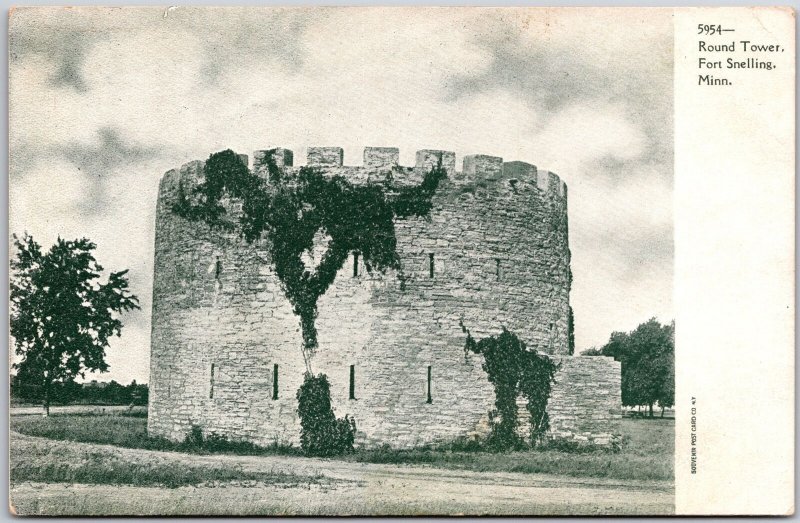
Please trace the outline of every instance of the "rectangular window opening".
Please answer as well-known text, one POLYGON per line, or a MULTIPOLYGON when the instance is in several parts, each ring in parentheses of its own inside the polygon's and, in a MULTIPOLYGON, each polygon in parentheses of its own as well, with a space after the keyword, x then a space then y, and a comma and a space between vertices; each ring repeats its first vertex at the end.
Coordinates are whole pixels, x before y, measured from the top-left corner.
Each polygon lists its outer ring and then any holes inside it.
POLYGON ((356 399, 355 394, 355 365, 350 365, 349 384, 349 399, 353 400, 356 399))
POLYGON ((434 272, 435 266, 434 259, 434 255, 433 253, 429 253, 429 277, 432 278, 434 277, 434 272))
POLYGON ((217 256, 215 266, 215 279, 219 279, 221 274, 222 268, 222 263, 219 256, 217 256))
POLYGON ((214 395, 215 373, 215 364, 211 362, 210 373, 210 386, 209 399, 213 399, 214 395))
POLYGON ((496 277, 498 281, 501 280, 501 260, 498 258, 495 259, 496 263, 496 277))
POLYGON ((353 257, 353 277, 358 277, 359 256, 359 254, 354 252, 353 257))
POLYGON ((279 376, 279 368, 278 364, 274 364, 273 371, 273 375, 272 386, 273 384, 272 399, 277 400, 279 396, 278 380, 279 376))
POLYGON ((431 380, 432 372, 432 367, 428 365, 427 370, 427 396, 426 403, 431 404, 432 402, 431 380))

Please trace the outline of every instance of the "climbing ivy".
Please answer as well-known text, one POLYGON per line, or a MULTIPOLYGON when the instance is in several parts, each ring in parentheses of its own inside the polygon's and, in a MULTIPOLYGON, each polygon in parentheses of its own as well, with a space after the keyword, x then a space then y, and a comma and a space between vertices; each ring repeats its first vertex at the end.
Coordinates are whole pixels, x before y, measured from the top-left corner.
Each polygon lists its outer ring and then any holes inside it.
POLYGON ((499 450, 522 447, 526 442, 517 435, 517 399, 520 394, 527 400, 527 408, 531 417, 530 443, 535 444, 541 441, 549 426, 549 421, 546 409, 555 375, 558 366, 547 357, 527 348, 524 342, 504 327, 499 336, 493 336, 476 341, 462 323, 461 328, 467 335, 465 346, 465 355, 471 353, 484 355, 484 361, 482 366, 495 390, 495 411, 492 417, 492 430, 488 443, 490 447, 499 450))
POLYGON ((431 200, 439 184, 447 175, 440 163, 429 171, 419 185, 399 188, 386 185, 354 185, 341 176, 326 177, 317 169, 303 166, 296 177, 285 177, 268 154, 265 158, 269 176, 268 181, 251 172, 232 150, 211 154, 205 165, 205 179, 189 194, 179 185, 177 202, 172 206, 173 212, 189 220, 202 221, 213 227, 233 230, 237 226, 227 216, 222 202, 226 197, 242 201, 242 211, 238 226, 241 235, 248 243, 257 240, 265 233, 269 240, 267 244, 275 272, 282 284, 284 292, 300 320, 303 338, 303 355, 310 373, 310 357, 317 346, 316 320, 318 299, 325 293, 350 254, 358 252, 368 272, 377 271, 384 273, 389 269, 397 269, 402 283, 402 269, 396 247, 394 219, 428 215, 432 206, 431 200), (303 253, 312 249, 318 232, 327 239, 327 248, 316 268, 308 268, 303 261, 303 253))

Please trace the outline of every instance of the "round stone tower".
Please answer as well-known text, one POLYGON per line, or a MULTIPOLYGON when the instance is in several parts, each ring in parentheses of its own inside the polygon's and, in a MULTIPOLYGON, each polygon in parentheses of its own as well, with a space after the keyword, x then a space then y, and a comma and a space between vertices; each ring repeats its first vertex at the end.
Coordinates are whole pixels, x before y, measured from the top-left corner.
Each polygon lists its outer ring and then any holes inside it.
MULTIPOLYGON (((413 185, 419 183, 428 170, 441 162, 449 176, 438 187, 429 217, 395 220, 397 247, 404 273, 370 274, 353 253, 318 303, 318 348, 312 362, 313 370, 329 377, 336 416, 352 415, 357 423, 357 444, 408 447, 483 433, 488 428, 488 412, 494 408, 494 390, 481 367, 483 357, 465 353, 462 323, 478 338, 498 334, 503 326, 518 335, 526 344, 563 362, 549 407, 553 435, 605 440, 608 420, 619 415, 619 365, 606 358, 572 358, 568 356, 569 291, 571 282, 566 185, 555 175, 524 162, 504 162, 500 157, 467 155, 458 173, 453 152, 428 150, 418 151, 415 168, 399 166, 397 148, 366 148, 362 166, 342 166, 342 148, 309 147, 307 164, 329 175, 341 175, 355 184, 413 185)), ((300 322, 285 296, 263 243, 247 244, 236 235, 184 220, 171 211, 180 184, 187 191, 202 179, 204 163, 197 160, 163 175, 157 208, 152 330, 149 433, 181 440, 193 427, 262 445, 298 442, 300 430, 295 395, 304 377, 300 322)), ((288 177, 296 174, 292 152, 281 148, 255 152, 255 166, 268 154, 288 177)), ((307 263, 314 264, 315 253, 309 251, 307 263)))

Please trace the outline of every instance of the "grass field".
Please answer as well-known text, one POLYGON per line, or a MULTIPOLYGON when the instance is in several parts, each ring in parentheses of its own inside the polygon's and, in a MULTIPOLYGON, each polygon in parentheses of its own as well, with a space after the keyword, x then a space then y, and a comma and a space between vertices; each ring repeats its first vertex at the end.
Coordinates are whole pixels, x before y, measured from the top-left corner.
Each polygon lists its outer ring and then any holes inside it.
POLYGON ((575 452, 547 449, 500 453, 482 452, 448 452, 437 450, 419 450, 397 451, 380 449, 360 451, 342 458, 361 462, 405 464, 428 464, 440 467, 465 470, 555 474, 582 477, 615 478, 653 480, 672 480, 674 476, 674 419, 622 419, 617 430, 624 435, 625 443, 621 451, 616 453, 602 450, 575 452))
POLYGON ((28 435, 60 440, 105 444, 128 448, 199 453, 219 452, 246 455, 300 454, 299 449, 288 447, 259 447, 246 442, 210 441, 202 446, 192 442, 173 442, 166 439, 147 436, 147 419, 146 412, 131 415, 124 413, 114 413, 103 415, 97 415, 93 413, 79 414, 56 414, 49 417, 35 416, 11 416, 10 430, 28 435))
MULTIPOLYGON (((344 461, 395 464, 425 464, 445 468, 478 471, 541 473, 582 477, 653 480, 673 480, 673 466, 674 444, 674 419, 622 419, 617 430, 623 435, 625 443, 621 451, 616 453, 607 451, 569 452, 548 449, 500 453, 480 451, 459 452, 440 449, 412 450, 393 450, 389 449, 363 450, 338 458, 344 461)), ((146 430, 147 418, 141 415, 129 416, 117 414, 101 415, 70 415, 38 416, 11 416, 11 430, 24 434, 59 440, 106 444, 127 448, 198 453, 223 453, 245 455, 290 455, 301 453, 295 448, 260 448, 247 443, 225 442, 201 446, 148 437, 146 430)), ((38 477, 42 481, 69 481, 84 482, 79 478, 104 477, 102 470, 109 464, 102 460, 96 463, 90 460, 84 462, 85 471, 74 469, 41 468, 30 465, 12 470, 12 481, 38 477)), ((143 485, 150 480, 136 479, 145 476, 145 470, 133 467, 119 474, 143 485)), ((175 484, 168 471, 153 470, 152 482, 160 484, 175 484)), ((219 472, 224 477, 233 477, 234 472, 219 472)), ((192 471, 185 471, 184 477, 192 478, 192 471)))
POLYGON ((97 484, 143 486, 154 486, 172 488, 190 485, 194 486, 207 484, 211 479, 215 482, 249 482, 290 487, 302 484, 319 483, 320 477, 297 475, 270 471, 264 472, 246 471, 238 466, 226 464, 211 466, 195 466, 179 462, 161 460, 155 457, 134 459, 122 455, 113 448, 91 448, 62 445, 43 445, 37 441, 16 441, 10 443, 10 478, 12 483, 28 482, 97 484))
POLYGON ((238 466, 224 463, 198 466, 178 461, 167 461, 154 454, 130 455, 122 455, 120 448, 136 448, 148 450, 189 450, 187 445, 146 437, 146 417, 139 414, 129 415, 81 415, 69 414, 46 418, 39 416, 12 416, 11 429, 25 434, 53 439, 52 444, 44 444, 39 440, 10 436, 10 479, 12 483, 29 482, 152 486, 172 488, 207 484, 212 478, 214 482, 253 482, 261 484, 292 486, 317 483, 320 477, 271 472, 247 471, 238 466), (91 447, 68 444, 74 441, 109 444, 117 447, 91 447))

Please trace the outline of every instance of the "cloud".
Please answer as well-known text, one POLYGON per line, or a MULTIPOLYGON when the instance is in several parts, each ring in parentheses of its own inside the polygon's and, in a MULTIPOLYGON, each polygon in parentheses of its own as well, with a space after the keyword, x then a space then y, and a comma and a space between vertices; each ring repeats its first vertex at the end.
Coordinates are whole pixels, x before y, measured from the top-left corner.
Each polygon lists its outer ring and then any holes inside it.
POLYGON ((31 55, 38 55, 49 61, 47 83, 52 86, 69 88, 81 93, 87 92, 87 85, 82 72, 87 50, 90 44, 86 33, 68 30, 64 31, 51 27, 24 28, 11 24, 9 38, 10 58, 11 64, 25 59, 31 55))
POLYGON ((214 29, 207 32, 203 43, 204 63, 201 72, 206 81, 212 84, 218 83, 229 69, 243 67, 253 59, 275 65, 290 74, 297 72, 302 69, 305 57, 304 49, 301 44, 307 26, 315 15, 315 11, 278 10, 270 11, 261 11, 258 16, 221 17, 213 9, 192 14, 188 19, 194 24, 202 23, 214 29))
MULTIPOLYGON (((60 207, 69 207, 70 212, 85 219, 102 214, 107 211, 113 200, 111 193, 119 190, 118 173, 158 158, 164 153, 163 148, 156 146, 144 146, 134 143, 127 143, 116 128, 103 127, 97 131, 91 142, 70 141, 63 144, 46 145, 38 148, 26 143, 18 145, 11 156, 11 179, 18 183, 19 178, 27 175, 26 185, 37 178, 36 168, 40 169, 45 165, 65 165, 65 161, 70 167, 55 169, 60 175, 53 180, 56 184, 64 180, 77 181, 81 186, 81 190, 76 193, 68 192, 70 199, 62 199, 64 195, 56 194, 52 196, 60 199, 60 207)), ((52 186, 34 192, 38 194, 47 193, 52 186)))
POLYGON ((94 176, 101 177, 119 168, 149 160, 160 154, 162 148, 155 146, 143 146, 125 143, 118 130, 108 127, 102 127, 97 132, 98 143, 87 144, 78 142, 73 142, 54 148, 53 152, 62 156, 76 166, 78 170, 94 176))
MULTIPOLYGON (((491 57, 489 66, 482 70, 472 70, 454 75, 449 84, 448 97, 459 99, 499 87, 510 91, 531 105, 542 110, 541 127, 569 121, 595 125, 599 134, 613 135, 614 129, 605 129, 605 118, 581 119, 570 118, 565 114, 577 105, 614 107, 623 110, 625 118, 640 128, 645 142, 632 145, 643 146, 648 157, 672 163, 672 104, 672 24, 670 16, 645 16, 639 11, 598 11, 594 17, 588 10, 568 12, 562 11, 556 16, 519 16, 486 21, 491 29, 481 33, 474 42, 485 49, 491 57), (640 29, 634 32, 628 30, 634 24, 640 29)), ((671 178, 671 170, 660 175, 671 178)))

